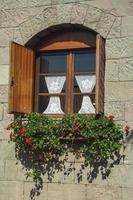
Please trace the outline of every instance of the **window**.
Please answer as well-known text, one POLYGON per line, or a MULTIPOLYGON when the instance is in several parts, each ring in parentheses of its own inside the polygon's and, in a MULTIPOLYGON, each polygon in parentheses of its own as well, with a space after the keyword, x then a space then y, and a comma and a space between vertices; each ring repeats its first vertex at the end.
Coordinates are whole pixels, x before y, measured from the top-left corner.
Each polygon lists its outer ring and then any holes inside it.
POLYGON ((41 113, 47 114, 54 117, 60 117, 67 113, 73 114, 74 113, 83 113, 87 114, 103 112, 104 80, 104 39, 98 34, 94 34, 80 31, 76 32, 71 31, 58 34, 41 42, 34 51, 15 43, 12 43, 11 48, 11 69, 10 92, 10 112, 28 113, 34 111, 41 113))

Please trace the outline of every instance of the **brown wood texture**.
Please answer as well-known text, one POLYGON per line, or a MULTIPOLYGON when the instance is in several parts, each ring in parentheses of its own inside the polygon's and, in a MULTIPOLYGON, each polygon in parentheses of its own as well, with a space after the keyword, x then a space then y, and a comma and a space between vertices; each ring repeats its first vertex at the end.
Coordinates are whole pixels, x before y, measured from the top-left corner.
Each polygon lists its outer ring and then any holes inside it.
POLYGON ((73 92, 73 76, 74 72, 73 74, 74 68, 74 57, 71 51, 68 55, 68 59, 66 60, 68 60, 67 65, 67 77, 66 82, 67 80, 66 85, 66 113, 68 113, 72 114, 73 112, 73 94, 72 96, 73 92))
POLYGON ((9 112, 12 113, 28 113, 33 111, 33 106, 34 98, 33 100, 34 94, 34 58, 35 58, 33 50, 26 48, 16 43, 13 42, 12 41, 10 51, 11 49, 10 56, 10 77, 11 77, 10 81, 10 85, 9 108, 9 112))
POLYGON ((40 73, 40 76, 66 76, 66 73, 40 73))
POLYGON ((104 111, 104 81, 105 65, 105 40, 98 34, 96 38, 96 113, 103 113, 104 111))
POLYGON ((40 77, 40 63, 41 65, 40 57, 38 57, 37 59, 36 57, 36 61, 35 74, 35 95, 34 102, 35 100, 34 105, 34 111, 37 112, 38 112, 39 102, 39 95, 38 97, 39 91, 40 77))
POLYGON ((66 93, 37 93, 41 96, 65 96, 66 93))
POLYGON ((95 41, 95 35, 90 32, 89 34, 87 31, 65 31, 57 34, 54 34, 44 40, 37 49, 39 51, 59 50, 70 49, 76 49, 81 48, 79 49, 86 48, 94 47, 96 46, 95 41))
POLYGON ((90 46, 84 43, 83 43, 76 41, 69 41, 71 42, 65 41, 61 41, 63 42, 56 42, 52 44, 47 45, 49 46, 43 47, 39 50, 42 51, 46 50, 44 51, 51 50, 62 50, 69 49, 86 48, 90 47, 90 46))

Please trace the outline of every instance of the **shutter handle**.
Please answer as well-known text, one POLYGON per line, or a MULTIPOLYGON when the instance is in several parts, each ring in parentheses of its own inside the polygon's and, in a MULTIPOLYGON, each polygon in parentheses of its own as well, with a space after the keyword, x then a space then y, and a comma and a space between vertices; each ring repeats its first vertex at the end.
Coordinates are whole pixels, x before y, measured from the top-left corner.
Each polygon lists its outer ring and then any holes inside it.
POLYGON ((12 77, 11 80, 11 86, 15 85, 14 84, 14 77, 12 77))

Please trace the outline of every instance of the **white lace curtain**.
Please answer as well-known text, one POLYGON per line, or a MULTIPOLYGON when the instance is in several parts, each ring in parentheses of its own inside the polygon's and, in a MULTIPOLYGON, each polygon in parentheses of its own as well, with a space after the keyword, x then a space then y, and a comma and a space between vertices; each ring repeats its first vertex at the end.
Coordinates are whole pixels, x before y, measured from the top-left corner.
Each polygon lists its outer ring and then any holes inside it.
MULTIPOLYGON (((96 83, 96 78, 93 74, 93 76, 87 75, 83 76, 75 76, 76 79, 80 89, 82 93, 86 93, 84 92, 88 93, 92 92, 93 89, 96 83)), ((82 102, 81 107, 78 113, 95 113, 95 109, 93 105, 89 96, 83 95, 83 99, 82 102)))
MULTIPOLYGON (((61 93, 63 87, 65 82, 66 78, 65 76, 54 76, 52 77, 45 77, 46 82, 49 93, 55 94, 56 93, 61 93)), ((49 102, 49 103, 46 109, 43 113, 48 114, 62 114, 64 113, 61 108, 60 99, 60 97, 58 96, 51 96, 49 102)))

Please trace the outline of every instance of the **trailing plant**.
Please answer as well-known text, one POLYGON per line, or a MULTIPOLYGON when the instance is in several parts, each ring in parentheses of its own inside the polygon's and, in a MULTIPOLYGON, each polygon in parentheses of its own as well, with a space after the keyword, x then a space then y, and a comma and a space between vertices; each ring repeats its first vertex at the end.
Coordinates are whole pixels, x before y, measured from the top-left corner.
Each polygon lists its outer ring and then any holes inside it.
MULTIPOLYGON (((72 116, 68 114, 61 119, 53 119, 43 114, 34 113, 30 113, 25 116, 25 118, 17 117, 15 121, 9 126, 12 130, 11 135, 11 141, 14 141, 16 145, 16 154, 17 158, 27 158, 27 160, 23 163, 30 172, 27 173, 27 175, 33 175, 33 179, 39 177, 41 174, 42 167, 45 163, 50 162, 53 160, 58 160, 61 155, 66 154, 66 152, 71 151, 74 153, 77 158, 83 156, 86 162, 94 163, 103 161, 105 162, 120 156, 119 152, 123 144, 123 130, 119 125, 114 122, 114 118, 113 114, 108 117, 101 115, 86 115, 76 114, 72 116), (30 162, 30 166, 28 169, 26 162, 30 162), (38 163, 40 163, 41 168, 38 167, 38 163), (76 148, 74 147, 76 143, 76 148)), ((129 129, 128 125, 124 128, 128 135, 129 129)))

